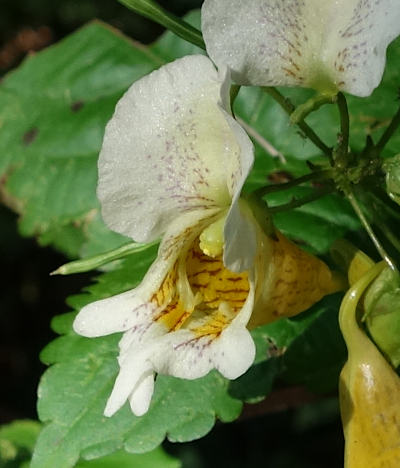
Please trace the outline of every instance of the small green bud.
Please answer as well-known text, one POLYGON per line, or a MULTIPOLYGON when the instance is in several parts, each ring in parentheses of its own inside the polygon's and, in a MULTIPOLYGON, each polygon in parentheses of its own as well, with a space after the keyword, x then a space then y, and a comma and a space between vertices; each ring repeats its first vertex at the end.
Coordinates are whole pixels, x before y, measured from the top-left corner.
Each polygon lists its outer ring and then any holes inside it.
POLYGON ((111 262, 142 251, 154 246, 159 241, 152 241, 154 242, 141 244, 134 242, 130 242, 112 250, 90 257, 70 262, 63 265, 54 271, 49 274, 51 275, 66 275, 90 271, 98 268, 101 266, 111 262))
POLYGON ((365 297, 364 306, 366 317, 366 321, 368 330, 375 342, 381 350, 392 363, 395 368, 400 364, 400 276, 398 272, 394 271, 389 268, 385 268, 369 289, 365 297))
POLYGON ((386 189, 388 194, 396 203, 400 204, 400 155, 397 155, 388 159, 384 162, 383 167, 386 173, 386 189))

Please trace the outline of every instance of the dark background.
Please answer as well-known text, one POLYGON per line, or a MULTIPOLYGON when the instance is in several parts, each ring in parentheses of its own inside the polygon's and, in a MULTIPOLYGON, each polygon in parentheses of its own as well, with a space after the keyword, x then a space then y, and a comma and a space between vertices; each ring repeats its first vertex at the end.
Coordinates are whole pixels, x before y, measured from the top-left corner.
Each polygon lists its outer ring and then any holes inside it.
MULTIPOLYGON (((0 205, 0 249, 2 273, 2 291, 0 297, 0 369, 1 375, 0 398, 0 424, 23 418, 37 418, 35 407, 37 383, 45 368, 39 361, 39 351, 56 336, 51 332, 49 324, 52 316, 68 311, 64 301, 67 296, 76 293, 90 281, 90 274, 64 277, 50 277, 49 273, 67 260, 62 255, 49 248, 40 248, 33 239, 24 239, 19 236, 17 215, 0 205)), ((223 465, 228 467, 305 468, 342 468, 343 444, 336 396, 303 403, 308 400, 301 392, 289 402, 277 392, 277 404, 250 408, 246 416, 231 424, 217 424, 213 431, 201 440, 184 444, 165 443, 165 449, 181 458, 187 468, 211 468, 223 465)), ((0 18, 0 77, 18 65, 26 55, 57 41, 93 18, 99 18, 111 24, 137 40, 148 44, 162 32, 161 27, 134 14, 114 0, 2 0, 0 18)), ((180 15, 202 4, 201 0, 160 0, 160 4, 180 15)))

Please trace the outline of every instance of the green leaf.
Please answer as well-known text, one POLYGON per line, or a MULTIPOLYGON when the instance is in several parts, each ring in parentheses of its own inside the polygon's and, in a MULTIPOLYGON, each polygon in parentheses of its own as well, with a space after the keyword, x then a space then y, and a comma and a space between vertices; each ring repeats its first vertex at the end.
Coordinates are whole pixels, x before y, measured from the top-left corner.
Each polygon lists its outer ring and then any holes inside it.
MULTIPOLYGON (((78 336, 70 329, 75 314, 67 314, 54 320, 54 330, 66 334, 48 345, 42 353, 41 358, 46 364, 53 364, 42 378, 39 389, 38 411, 41 420, 48 423, 40 434, 32 463, 32 468, 65 468, 74 466, 80 456, 87 458, 103 456, 122 448, 133 453, 147 452, 159 445, 166 436, 172 441, 188 441, 204 436, 213 427, 216 416, 223 421, 231 421, 237 417, 241 409, 241 402, 228 394, 229 383, 216 372, 212 372, 202 379, 191 381, 164 376, 158 376, 155 392, 149 412, 140 418, 134 416, 127 405, 110 419, 102 415, 106 401, 110 393, 118 371, 117 355, 119 334, 92 340, 78 336)), ((150 256, 147 251, 126 258, 118 269, 101 275, 97 283, 89 287, 86 294, 72 297, 68 302, 78 310, 86 303, 135 287, 155 256, 155 247, 150 256)))
POLYGON ((123 451, 119 451, 111 455, 94 460, 86 461, 80 461, 76 466, 76 468, 178 468, 182 465, 180 462, 164 452, 160 447, 154 450, 145 454, 130 454, 123 451))
MULTIPOLYGON (((0 87, 0 172, 3 201, 21 215, 20 230, 24 236, 37 236, 42 246, 51 244, 71 257, 94 255, 126 243, 127 239, 107 229, 101 219, 95 192, 97 180, 97 160, 105 125, 112 114, 116 103, 130 84, 167 61, 189 53, 203 53, 200 49, 179 39, 172 33, 165 34, 152 49, 132 42, 102 23, 94 22, 52 47, 27 59, 18 69, 5 77, 0 87)), ((188 22, 199 23, 199 15, 188 15, 188 22)))
POLYGON ((90 242, 96 243, 97 252, 115 247, 126 241, 123 237, 112 233, 103 226, 99 216, 99 207, 95 193, 97 174, 97 158, 106 122, 111 116, 116 102, 131 83, 161 64, 160 60, 147 49, 124 38, 105 25, 95 21, 54 46, 27 59, 19 69, 5 77, 0 88, 0 125, 2 129, 0 140, 0 174, 3 178, 3 197, 8 204, 21 214, 20 230, 23 235, 37 235, 42 244, 52 243, 69 255, 75 256, 90 242))
POLYGON ((339 375, 346 359, 346 347, 338 326, 338 312, 342 295, 336 294, 327 297, 317 305, 319 311, 315 319, 307 329, 293 341, 283 357, 284 377, 287 381, 293 384, 302 384, 312 391, 317 392, 328 392, 337 388, 339 375))
POLYGON ((14 468, 21 467, 30 459, 36 440, 41 428, 41 424, 39 422, 28 420, 19 420, 3 426, 0 426, 0 467, 5 468, 14 468))
POLYGON ((329 381, 323 391, 336 389, 337 383, 337 369, 342 366, 344 347, 337 322, 337 310, 339 295, 325 297, 306 312, 289 319, 282 319, 255 329, 252 333, 257 349, 255 363, 245 374, 235 381, 231 382, 230 389, 232 395, 250 403, 255 403, 266 397, 270 392, 276 379, 283 375, 295 383, 306 384, 312 390, 322 390, 312 385, 315 370, 326 373, 329 381), (320 348, 327 337, 329 331, 329 343, 337 338, 340 344, 322 352, 320 348), (327 319, 334 332, 325 328, 327 319), (314 342, 310 336, 315 334, 320 339, 314 342), (311 386, 308 380, 310 376, 311 386))
MULTIPOLYGON (((327 252, 334 241, 344 236, 350 230, 355 230, 360 229, 360 222, 356 218, 349 203, 342 197, 336 194, 329 194, 318 200, 307 204, 293 211, 284 213, 277 213, 274 218, 275 223, 278 228, 287 235, 303 242, 310 247, 314 252, 321 253, 327 252)), ((290 202, 293 198, 300 199, 312 193, 313 189, 306 187, 298 187, 282 192, 277 192, 267 197, 268 202, 271 207, 276 206, 290 202)))
MULTIPOLYGON (((36 442, 42 426, 38 421, 22 420, 16 421, 4 426, 0 426, 0 467, 5 468, 27 468, 36 442)), ((78 461, 74 468, 155 468, 178 468, 182 465, 178 460, 165 453, 161 447, 159 447, 145 454, 131 454, 121 450, 116 452, 111 455, 95 459, 85 460, 78 461)), ((101 450, 97 453, 101 454, 101 450)))

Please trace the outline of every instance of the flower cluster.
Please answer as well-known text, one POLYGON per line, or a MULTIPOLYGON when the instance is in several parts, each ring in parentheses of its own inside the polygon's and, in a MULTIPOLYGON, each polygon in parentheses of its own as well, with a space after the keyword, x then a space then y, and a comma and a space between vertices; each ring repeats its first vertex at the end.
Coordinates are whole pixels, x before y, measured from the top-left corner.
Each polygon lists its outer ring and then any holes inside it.
POLYGON ((148 410, 153 392, 155 373, 190 379, 199 378, 215 368, 228 379, 235 379, 246 371, 254 360, 255 348, 249 329, 305 310, 324 296, 342 288, 342 283, 323 262, 298 248, 271 225, 267 209, 261 214, 249 197, 243 196, 242 189, 253 165, 254 153, 251 140, 232 114, 230 98, 231 77, 236 84, 269 86, 278 85, 311 87, 323 94, 333 95, 342 90, 360 96, 368 96, 380 82, 384 68, 386 47, 400 33, 400 5, 397 0, 342 0, 336 1, 302 0, 205 0, 202 11, 202 28, 210 59, 201 55, 188 56, 166 65, 133 84, 119 102, 106 130, 100 155, 98 192, 104 220, 110 228, 139 242, 161 241, 157 258, 138 287, 119 295, 89 304, 80 311, 74 323, 75 332, 92 338, 122 331, 119 359, 120 371, 104 412, 111 417, 128 399, 134 414, 141 415, 148 410))
POLYGON ((320 260, 302 251, 278 232, 270 232, 256 220, 251 203, 240 197, 242 188, 253 163, 253 146, 248 136, 231 115, 229 97, 229 74, 226 68, 218 73, 208 58, 199 55, 186 57, 169 64, 136 82, 119 102, 114 115, 107 127, 99 160, 99 180, 98 193, 106 223, 113 229, 143 243, 162 237, 157 259, 137 289, 86 306, 75 319, 74 329, 80 334, 92 337, 118 332, 125 332, 120 344, 119 362, 121 370, 104 413, 111 416, 128 398, 134 414, 141 415, 147 411, 153 391, 155 372, 190 379, 201 377, 214 368, 231 380, 246 372, 254 360, 255 347, 247 326, 249 322, 254 326, 301 312, 325 295, 339 289, 341 284, 320 260))

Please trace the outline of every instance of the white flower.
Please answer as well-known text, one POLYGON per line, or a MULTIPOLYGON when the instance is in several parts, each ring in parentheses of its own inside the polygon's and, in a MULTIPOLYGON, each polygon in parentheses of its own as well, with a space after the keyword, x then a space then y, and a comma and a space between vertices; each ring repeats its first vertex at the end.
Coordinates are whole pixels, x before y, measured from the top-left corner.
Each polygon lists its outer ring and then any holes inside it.
POLYGON ((255 272, 253 267, 257 241, 257 227, 250 210, 239 197, 244 182, 253 164, 253 146, 247 135, 230 114, 229 95, 229 78, 227 72, 218 74, 210 60, 203 56, 189 56, 167 65, 134 83, 118 104, 114 115, 107 127, 99 160, 99 176, 98 195, 102 205, 103 217, 109 227, 140 242, 149 242, 162 236, 158 256, 140 285, 134 290, 90 304, 82 309, 75 321, 74 328, 77 333, 92 337, 118 332, 125 332, 120 344, 120 372, 104 413, 110 417, 128 398, 134 414, 141 415, 147 411, 153 391, 154 372, 191 379, 203 376, 215 367, 227 378, 233 379, 244 373, 254 360, 255 347, 246 326, 253 308, 255 272))
POLYGON ((338 287, 326 265, 302 251, 277 232, 275 240, 265 235, 247 203, 238 197, 253 163, 253 146, 247 135, 230 114, 229 95, 229 77, 226 71, 218 74, 210 60, 203 56, 189 56, 167 65, 136 82, 118 103, 115 113, 107 127, 100 156, 98 195, 102 205, 104 219, 109 227, 140 242, 149 242, 162 236, 158 256, 139 286, 135 289, 88 305, 81 310, 74 323, 75 332, 91 338, 121 331, 119 363, 120 371, 105 410, 107 416, 114 414, 128 399, 134 413, 139 416, 147 411, 153 391, 155 372, 190 379, 199 378, 215 368, 228 379, 235 379, 251 366, 255 353, 255 346, 246 326, 251 318, 252 327, 298 313, 338 287))
POLYGON ((232 78, 239 84, 248 84, 266 86, 295 86, 310 87, 324 93, 335 93, 342 90, 358 96, 368 96, 379 83, 384 72, 386 47, 400 32, 400 0, 205 0, 202 9, 202 29, 208 53, 217 65, 228 65, 232 70, 232 78))

